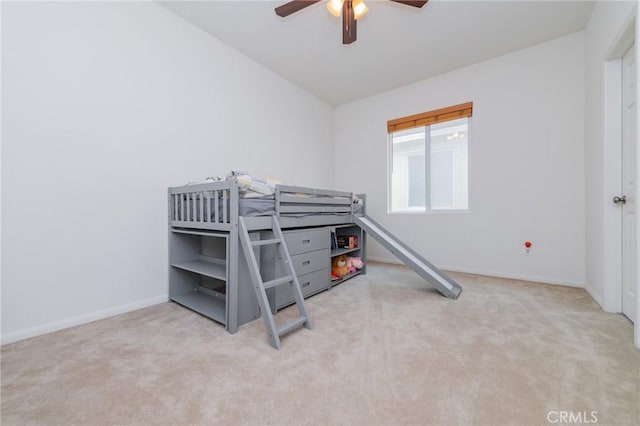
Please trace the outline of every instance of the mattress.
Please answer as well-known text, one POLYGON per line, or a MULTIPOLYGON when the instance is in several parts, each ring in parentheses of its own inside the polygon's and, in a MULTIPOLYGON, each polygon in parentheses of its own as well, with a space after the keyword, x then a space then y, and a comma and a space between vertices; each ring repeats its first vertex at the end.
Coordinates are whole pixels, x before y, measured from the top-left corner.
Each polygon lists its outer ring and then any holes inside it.
POLYGON ((239 215, 245 217, 268 216, 276 215, 275 199, 272 195, 267 197, 255 198, 239 198, 239 215))

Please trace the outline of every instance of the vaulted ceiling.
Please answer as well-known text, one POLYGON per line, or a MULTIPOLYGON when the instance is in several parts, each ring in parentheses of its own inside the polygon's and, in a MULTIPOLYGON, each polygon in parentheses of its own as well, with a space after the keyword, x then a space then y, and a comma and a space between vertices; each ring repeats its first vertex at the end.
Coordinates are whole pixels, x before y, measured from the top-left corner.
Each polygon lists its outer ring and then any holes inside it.
POLYGON ((473 1, 430 0, 421 10, 385 0, 366 0, 370 12, 358 21, 358 40, 350 45, 342 45, 341 20, 330 15, 322 1, 284 18, 275 15, 274 8, 288 1, 236 1, 161 1, 162 5, 270 69, 333 105, 343 104, 392 89, 581 30, 586 26, 593 5, 591 1, 473 1))

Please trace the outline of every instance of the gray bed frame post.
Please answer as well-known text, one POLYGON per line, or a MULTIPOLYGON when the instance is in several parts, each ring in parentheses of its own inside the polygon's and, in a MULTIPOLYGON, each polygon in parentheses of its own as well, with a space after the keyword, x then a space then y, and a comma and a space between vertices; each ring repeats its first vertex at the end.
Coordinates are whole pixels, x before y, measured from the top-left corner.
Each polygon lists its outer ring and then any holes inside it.
MULTIPOLYGON (((361 253, 360 255, 362 259, 366 261, 367 257, 367 245, 364 240, 368 237, 366 231, 362 228, 362 234, 363 240, 361 244, 361 253)), ((361 199, 362 205, 361 215, 366 216, 366 208, 367 202, 365 193, 360 194, 355 194, 353 195, 361 199)), ((361 270, 361 275, 366 275, 367 271, 367 261, 361 270)), ((355 219, 351 219, 354 221, 355 223, 355 219)))
POLYGON ((356 196, 362 200, 362 215, 366 215, 366 204, 367 206, 366 198, 366 194, 362 193, 364 194, 356 194, 356 196))
POLYGON ((230 189, 230 227, 229 252, 227 256, 229 276, 229 280, 227 283, 227 329, 229 333, 236 333, 239 325, 239 318, 238 320, 239 308, 238 297, 239 285, 239 231, 238 227, 239 221, 239 210, 238 212, 239 201, 238 186, 235 182, 230 189))
POLYGON ((275 195, 275 204, 276 216, 279 220, 280 216, 280 185, 276 185, 275 192, 274 197, 275 195))
POLYGON ((171 272, 171 235, 173 215, 173 200, 172 195, 171 188, 168 188, 167 192, 168 200, 168 206, 167 239, 167 246, 169 249, 167 253, 167 258, 166 279, 167 301, 171 302, 170 280, 171 272))

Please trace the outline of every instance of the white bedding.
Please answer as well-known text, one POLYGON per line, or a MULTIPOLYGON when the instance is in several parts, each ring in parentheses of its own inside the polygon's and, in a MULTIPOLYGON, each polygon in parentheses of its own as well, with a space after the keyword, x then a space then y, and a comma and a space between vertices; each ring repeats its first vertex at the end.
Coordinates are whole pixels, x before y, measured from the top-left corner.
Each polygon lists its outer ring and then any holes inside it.
MULTIPOLYGON (((230 181, 238 183, 239 189, 239 198, 261 198, 265 200, 260 202, 256 205, 266 206, 266 201, 269 200, 273 201, 272 197, 276 191, 276 186, 283 183, 278 179, 270 177, 265 178, 253 175, 247 172, 241 171, 231 171, 224 177, 219 176, 209 177, 202 181, 188 183, 187 185, 191 185, 214 182, 225 181, 230 181)), ((361 209, 361 201, 358 197, 354 196, 354 201, 356 205, 356 209, 361 209)), ((262 213, 267 213, 266 207, 262 207, 255 210, 251 208, 248 210, 255 214, 264 209, 266 210, 262 213)), ((314 198, 318 196, 309 194, 295 194, 297 196, 314 198)), ((271 213, 271 209, 267 211, 271 213)))
POLYGON ((224 177, 219 176, 209 177, 202 181, 188 183, 187 185, 224 181, 230 181, 238 183, 239 187, 239 196, 242 198, 255 198, 269 196, 274 194, 277 185, 283 183, 279 180, 271 177, 264 178, 252 175, 247 172, 239 171, 231 171, 224 177))

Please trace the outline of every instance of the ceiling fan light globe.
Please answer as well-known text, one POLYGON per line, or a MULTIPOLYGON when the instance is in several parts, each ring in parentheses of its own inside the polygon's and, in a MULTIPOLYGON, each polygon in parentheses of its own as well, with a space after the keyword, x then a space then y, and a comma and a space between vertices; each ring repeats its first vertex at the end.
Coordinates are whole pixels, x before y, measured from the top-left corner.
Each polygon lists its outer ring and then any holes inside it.
POLYGON ((340 17, 343 6, 344 0, 329 0, 326 5, 329 12, 331 14, 336 17, 340 17))
POLYGON ((369 9, 365 3, 364 4, 364 0, 354 0, 352 4, 353 4, 354 17, 356 20, 362 17, 367 13, 369 9))

